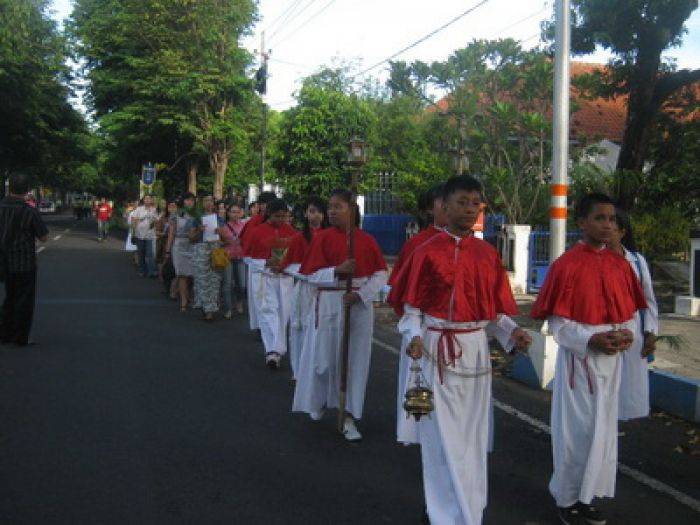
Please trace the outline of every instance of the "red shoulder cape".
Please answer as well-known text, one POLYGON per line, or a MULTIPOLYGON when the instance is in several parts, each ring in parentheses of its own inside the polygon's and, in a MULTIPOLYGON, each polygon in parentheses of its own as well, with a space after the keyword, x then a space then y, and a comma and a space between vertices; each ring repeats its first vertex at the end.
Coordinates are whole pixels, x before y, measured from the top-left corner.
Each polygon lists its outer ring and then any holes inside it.
POLYGON ((417 247, 396 278, 388 299, 398 314, 402 316, 404 304, 408 304, 431 316, 458 322, 493 320, 499 314, 517 315, 517 306, 513 297, 507 275, 497 252, 490 244, 473 236, 457 240, 446 232, 440 232, 417 247))
POLYGON ((273 248, 288 248, 292 239, 296 234, 296 230, 288 224, 284 223, 278 227, 274 227, 270 224, 266 222, 256 227, 251 233, 248 244, 244 248, 244 254, 249 257, 256 259, 270 259, 273 248))
POLYGON ((239 238, 240 238, 242 247, 246 250, 246 246, 250 241, 250 237, 253 230, 264 222, 264 214, 259 214, 250 218, 244 225, 240 233, 239 238))
POLYGON ((308 241, 302 232, 298 232, 291 241, 286 255, 281 265, 282 268, 285 268, 292 264, 301 264, 309 250, 313 238, 323 229, 319 228, 311 230, 311 241, 308 241))
POLYGON ((631 319, 636 311, 647 307, 642 289, 627 259, 607 249, 598 250, 585 243, 578 243, 555 261, 551 266, 530 315, 536 319, 545 319, 550 316, 555 315, 585 324, 594 325, 623 323, 631 319))
POLYGON ((407 240, 404 244, 399 254, 393 267, 392 272, 388 280, 388 284, 392 286, 405 263, 410 257, 416 248, 432 237, 441 232, 433 225, 431 225, 426 228, 407 240))
MULTIPOLYGON (((348 247, 347 232, 331 226, 315 235, 300 270, 302 274, 309 275, 323 268, 338 266, 348 258, 348 247)), ((354 232, 355 277, 369 277, 378 271, 387 269, 386 263, 379 247, 372 236, 358 228, 354 232)))

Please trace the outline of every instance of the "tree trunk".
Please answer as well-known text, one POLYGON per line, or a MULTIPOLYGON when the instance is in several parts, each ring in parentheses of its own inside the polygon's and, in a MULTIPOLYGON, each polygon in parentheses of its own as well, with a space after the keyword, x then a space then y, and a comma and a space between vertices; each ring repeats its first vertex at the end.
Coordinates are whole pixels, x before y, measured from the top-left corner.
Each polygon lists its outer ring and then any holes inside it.
POLYGON ((643 167, 647 148, 650 124, 658 108, 653 104, 655 88, 658 79, 661 50, 649 49, 644 49, 639 56, 631 79, 625 130, 616 168, 618 201, 622 207, 630 209, 634 200, 635 188, 625 180, 624 170, 641 171, 643 167))
POLYGON ((226 147, 221 144, 216 144, 211 147, 209 159, 211 169, 214 175, 213 194, 215 199, 222 199, 223 197, 224 181, 229 159, 229 152, 226 147))
POLYGON ((197 161, 193 161, 188 165, 187 172, 187 191, 195 195, 197 194, 197 179, 198 165, 197 161))

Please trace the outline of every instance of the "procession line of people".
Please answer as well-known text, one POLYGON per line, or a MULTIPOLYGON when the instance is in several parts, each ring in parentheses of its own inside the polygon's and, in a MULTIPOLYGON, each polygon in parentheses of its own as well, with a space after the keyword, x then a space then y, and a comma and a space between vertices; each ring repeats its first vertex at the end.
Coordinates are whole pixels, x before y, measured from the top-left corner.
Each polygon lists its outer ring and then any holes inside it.
MULTIPOLYGON (((387 300, 401 317, 397 327, 402 336, 397 395, 397 442, 420 445, 427 517, 432 524, 481 524, 488 493, 487 457, 493 444, 492 382, 489 340, 494 338, 506 352, 527 351, 532 337, 512 320, 518 311, 505 270, 495 248, 473 235, 473 228, 484 202, 481 184, 472 177, 460 176, 432 189, 422 201, 433 223, 405 244, 389 278, 386 263, 374 238, 359 228, 359 214, 351 192, 335 189, 327 203, 312 196, 305 207, 303 230, 293 229, 287 203, 273 194, 261 194, 256 215, 242 223, 230 207, 219 210, 211 197, 204 197, 201 212, 194 212, 192 195, 184 195, 181 209, 170 218, 165 253, 174 264, 181 309, 186 309, 191 293, 188 281, 193 275, 194 304, 209 321, 219 305, 225 270, 215 268, 214 255, 228 236, 237 240, 236 254, 246 265, 249 326, 260 333, 266 367, 277 371, 288 354, 295 389, 291 409, 320 422, 327 411, 341 409, 340 383, 347 383, 341 434, 350 442, 363 439, 357 423, 362 419, 371 358, 374 317, 373 300, 388 281, 391 289, 387 300), (430 417, 407 421, 401 401, 413 384, 417 364, 433 393, 434 409, 430 417), (343 376, 343 346, 345 336, 348 342, 347 381, 343 376)), ((614 496, 617 461, 617 421, 647 416, 649 409, 646 357, 653 352, 659 323, 648 266, 634 248, 629 220, 608 196, 592 193, 577 203, 576 218, 584 239, 554 262, 530 315, 546 321, 559 347, 552 406, 552 443, 554 470, 549 487, 562 523, 606 524, 593 499, 614 496)))

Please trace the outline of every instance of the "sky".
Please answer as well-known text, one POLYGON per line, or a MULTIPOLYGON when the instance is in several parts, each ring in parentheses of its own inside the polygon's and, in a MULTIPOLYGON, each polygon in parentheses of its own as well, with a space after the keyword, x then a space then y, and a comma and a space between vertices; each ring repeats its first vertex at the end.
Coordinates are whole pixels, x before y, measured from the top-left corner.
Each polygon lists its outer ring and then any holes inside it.
MULTIPOLYGON (((323 65, 350 64, 359 72, 387 58, 478 4, 484 0, 325 0, 259 0, 260 19, 243 44, 252 52, 260 50, 262 31, 266 38, 265 48, 270 49, 268 92, 265 100, 273 109, 282 110, 294 105, 294 93, 299 87, 301 78, 314 72, 323 65)), ((523 47, 530 48, 539 45, 540 22, 551 17, 553 0, 487 0, 463 18, 395 59, 408 61, 421 60, 428 62, 446 59, 454 50, 466 46, 472 39, 513 38, 522 41, 523 47)), ((686 22, 688 31, 680 48, 670 50, 664 55, 676 59, 679 68, 700 68, 700 8, 686 22)), ((53 0, 54 16, 59 20, 66 18, 71 12, 71 0, 53 0)), ((602 50, 594 54, 574 59, 604 63, 610 56, 602 50)), ((366 74, 386 79, 386 63, 366 74)))

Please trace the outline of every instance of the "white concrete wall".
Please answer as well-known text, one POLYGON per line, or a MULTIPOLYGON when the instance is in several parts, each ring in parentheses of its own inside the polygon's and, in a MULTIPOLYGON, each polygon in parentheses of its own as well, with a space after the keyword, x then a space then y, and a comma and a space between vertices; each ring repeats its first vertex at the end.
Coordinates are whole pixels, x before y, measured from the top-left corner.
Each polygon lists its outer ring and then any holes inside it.
POLYGON ((508 261, 510 256, 509 252, 511 244, 510 241, 514 239, 514 252, 513 257, 514 267, 508 272, 512 290, 517 294, 523 294, 527 292, 528 267, 529 259, 529 242, 531 230, 531 225, 504 225, 504 229, 506 237, 505 251, 503 255, 504 262, 508 261))

